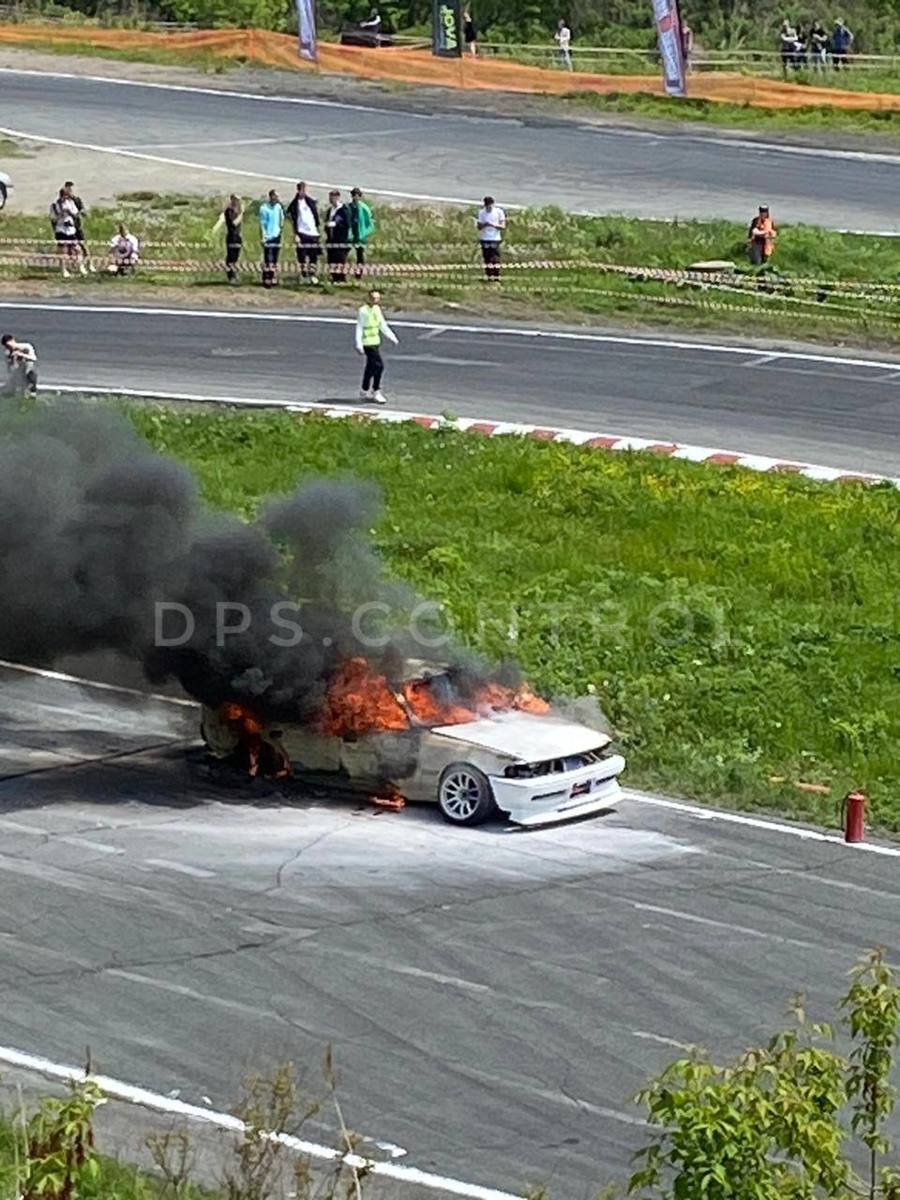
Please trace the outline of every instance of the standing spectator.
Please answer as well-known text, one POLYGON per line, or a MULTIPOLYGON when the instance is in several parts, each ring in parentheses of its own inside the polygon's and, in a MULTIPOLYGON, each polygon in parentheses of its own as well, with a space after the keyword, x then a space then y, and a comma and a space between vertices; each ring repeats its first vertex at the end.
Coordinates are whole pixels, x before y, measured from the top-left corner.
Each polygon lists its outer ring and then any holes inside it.
POLYGON ((476 221, 485 269, 485 274, 487 282, 499 282, 500 276, 501 245, 506 224, 506 218, 504 210, 496 204, 492 196, 485 196, 482 209, 478 213, 476 221))
POLYGON ((471 56, 477 56, 477 31, 469 9, 465 8, 463 14, 463 23, 464 39, 469 52, 471 56))
POLYGON ((351 191, 351 200, 349 205, 350 223, 350 242, 355 250, 356 264, 356 277, 360 278, 363 274, 367 244, 368 240, 375 228, 375 220, 371 209, 362 198, 362 193, 360 187, 354 187, 351 191))
POLYGON ((764 265, 772 255, 777 234, 776 226, 771 218, 768 206, 763 205, 758 208, 758 214, 751 221, 748 233, 748 243, 750 262, 757 266, 764 265))
POLYGON ((319 217, 317 200, 307 194, 305 182, 297 182, 295 195, 288 207, 287 214, 291 221, 295 237, 296 258, 300 268, 301 276, 314 284, 318 283, 316 264, 320 253, 319 234, 319 217))
POLYGON ((329 202, 325 221, 326 255, 332 283, 343 283, 346 279, 346 266, 349 253, 350 229, 350 216, 348 208, 341 200, 341 191, 334 189, 329 194, 329 202))
POLYGON ((560 18, 554 38, 558 45, 559 56, 564 68, 570 71, 573 69, 570 49, 571 39, 571 31, 564 19, 560 18))
POLYGON ((808 47, 808 35, 801 25, 797 28, 797 36, 796 51, 793 65, 796 70, 805 69, 808 63, 807 49, 808 47))
POLYGON ((139 258, 139 242, 137 237, 128 231, 127 227, 123 224, 119 224, 117 233, 109 242, 110 261, 108 271, 121 276, 131 273, 139 258))
POLYGON ((797 50, 798 36, 796 30, 786 18, 782 23, 779 33, 780 50, 783 74, 787 76, 788 68, 794 65, 797 50))
POLYGON ((259 210, 260 235, 263 253, 262 282, 264 287, 270 288, 277 283, 277 272, 285 214, 276 190, 272 189, 268 194, 268 199, 261 204, 259 210))
POLYGON ((78 248, 76 219, 79 211, 64 187, 59 189, 57 199, 50 204, 49 215, 61 263, 61 270, 64 278, 70 278, 69 265, 77 262, 81 274, 86 276, 87 270, 78 248))
POLYGON ((8 368, 12 372, 21 372, 24 377, 27 390, 32 395, 36 394, 37 388, 37 358, 33 344, 26 342, 19 342, 12 334, 4 334, 0 341, 7 355, 8 368))
POLYGON ((83 221, 86 211, 83 201, 76 193, 74 181, 65 181, 64 188, 68 197, 73 201, 77 211, 75 218, 76 240, 82 260, 86 265, 89 272, 94 274, 95 268, 90 257, 83 230, 83 221))
POLYGON ((823 71, 827 65, 828 35, 821 21, 815 20, 811 26, 809 33, 808 48, 811 66, 814 71, 823 71))
POLYGON ((375 49, 380 45, 381 17, 377 5, 371 9, 369 17, 365 20, 360 22, 360 29, 366 31, 372 38, 372 44, 375 49))
POLYGON ((234 285, 238 283, 237 266, 241 255, 243 242, 242 235, 243 208, 241 199, 236 194, 231 194, 228 203, 218 219, 213 229, 214 234, 224 225, 226 232, 225 244, 226 248, 226 274, 228 283, 234 285))
POLYGON ((381 293, 377 290, 371 290, 368 294, 368 301, 359 308, 355 339, 357 351, 366 357, 360 393, 360 400, 371 400, 378 404, 386 404, 386 398, 380 389, 384 369, 384 365, 380 350, 382 336, 387 337, 393 344, 398 344, 397 338, 384 318, 380 305, 381 293))
POLYGON ((692 59, 694 47, 694 34, 692 29, 685 18, 682 18, 680 28, 682 53, 685 73, 688 74, 692 72, 692 59))
POLYGON ((854 35, 841 18, 835 20, 831 36, 831 44, 832 62, 835 70, 846 69, 849 65, 849 57, 854 41, 854 35))

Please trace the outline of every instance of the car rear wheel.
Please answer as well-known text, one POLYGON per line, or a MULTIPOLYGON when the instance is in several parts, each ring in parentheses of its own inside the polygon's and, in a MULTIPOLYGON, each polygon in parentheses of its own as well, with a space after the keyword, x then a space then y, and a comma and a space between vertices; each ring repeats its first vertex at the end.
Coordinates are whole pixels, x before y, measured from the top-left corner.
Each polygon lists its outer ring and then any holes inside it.
POLYGON ((445 820, 456 825, 471 826, 481 824, 497 812, 489 780, 480 770, 467 764, 451 764, 442 774, 438 790, 438 805, 445 820))
POLYGON ((6 186, 2 183, 0 183, 0 209, 3 209, 5 206, 7 198, 7 191, 6 186))

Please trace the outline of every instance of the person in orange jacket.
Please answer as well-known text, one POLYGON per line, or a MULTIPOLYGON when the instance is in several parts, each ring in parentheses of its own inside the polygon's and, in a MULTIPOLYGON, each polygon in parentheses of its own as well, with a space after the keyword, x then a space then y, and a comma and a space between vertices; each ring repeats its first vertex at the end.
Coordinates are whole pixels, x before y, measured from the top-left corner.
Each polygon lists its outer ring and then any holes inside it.
POLYGON ((773 253, 777 230, 770 214, 768 206, 761 205, 756 216, 751 221, 748 233, 749 256, 751 264, 759 266, 767 262, 773 253))

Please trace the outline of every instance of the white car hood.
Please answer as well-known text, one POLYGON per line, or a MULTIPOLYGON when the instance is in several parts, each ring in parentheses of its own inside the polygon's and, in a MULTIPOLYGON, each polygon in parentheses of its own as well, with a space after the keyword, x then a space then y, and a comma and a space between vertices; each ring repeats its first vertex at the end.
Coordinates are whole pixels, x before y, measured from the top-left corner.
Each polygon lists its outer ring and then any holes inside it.
POLYGON ((528 763, 533 763, 582 753, 606 746, 610 740, 605 734, 582 725, 549 715, 541 716, 518 711, 512 711, 471 722, 433 728, 432 732, 459 742, 477 746, 528 763))

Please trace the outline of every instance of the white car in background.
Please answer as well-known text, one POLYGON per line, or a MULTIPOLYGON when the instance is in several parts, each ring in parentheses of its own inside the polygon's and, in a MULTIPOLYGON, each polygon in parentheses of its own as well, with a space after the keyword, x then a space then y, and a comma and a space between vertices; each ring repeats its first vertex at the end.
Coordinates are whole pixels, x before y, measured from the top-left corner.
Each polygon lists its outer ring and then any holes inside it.
POLYGON ((0 211, 4 208, 8 198, 9 192, 12 188, 12 181, 9 175, 0 170, 0 211))

